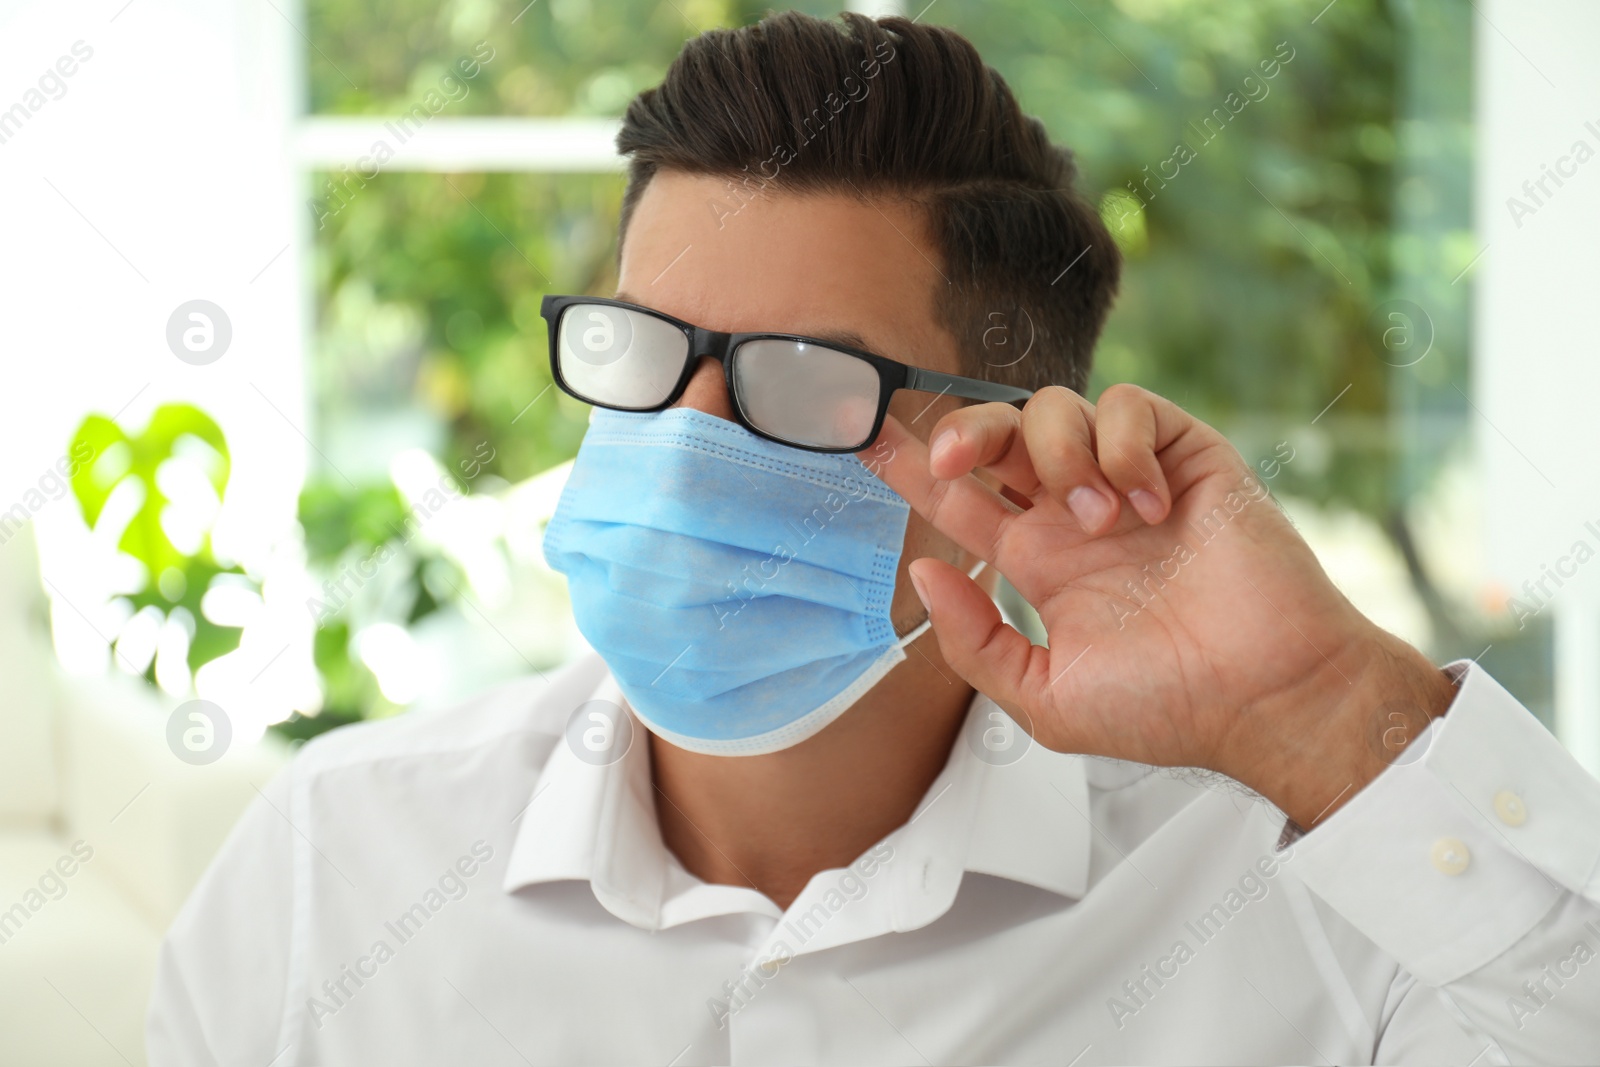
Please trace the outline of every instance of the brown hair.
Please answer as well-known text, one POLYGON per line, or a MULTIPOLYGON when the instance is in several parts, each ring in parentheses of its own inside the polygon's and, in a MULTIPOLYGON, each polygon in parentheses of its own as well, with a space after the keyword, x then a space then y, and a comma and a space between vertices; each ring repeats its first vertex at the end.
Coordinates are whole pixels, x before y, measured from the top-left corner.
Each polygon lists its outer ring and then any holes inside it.
POLYGON ((947 28, 845 13, 837 23, 787 11, 745 28, 709 31, 686 43, 659 86, 640 93, 627 108, 616 144, 631 159, 620 220, 623 235, 643 191, 659 168, 729 180, 729 210, 764 189, 908 198, 926 210, 951 292, 935 301, 944 325, 956 338, 970 375, 1033 389, 1057 383, 1085 391, 1093 350, 1118 285, 1121 256, 1093 206, 1073 188, 1077 172, 1070 150, 1051 144, 1041 122, 1022 113, 1008 86, 965 38, 947 28))

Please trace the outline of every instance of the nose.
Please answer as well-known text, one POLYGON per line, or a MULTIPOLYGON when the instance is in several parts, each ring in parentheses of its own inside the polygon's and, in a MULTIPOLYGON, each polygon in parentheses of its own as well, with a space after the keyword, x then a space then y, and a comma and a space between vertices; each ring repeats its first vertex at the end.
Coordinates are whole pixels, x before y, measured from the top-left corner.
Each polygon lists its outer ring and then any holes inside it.
POLYGON ((722 365, 716 360, 708 356, 702 356, 683 394, 674 406, 691 408, 730 421, 735 421, 726 386, 725 375, 722 365))

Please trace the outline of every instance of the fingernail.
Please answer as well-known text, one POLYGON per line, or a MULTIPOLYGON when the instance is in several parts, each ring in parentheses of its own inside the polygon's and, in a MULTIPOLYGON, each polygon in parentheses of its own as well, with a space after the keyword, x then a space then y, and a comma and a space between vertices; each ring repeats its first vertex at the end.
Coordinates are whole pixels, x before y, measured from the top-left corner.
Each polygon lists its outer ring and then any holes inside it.
POLYGON ((946 430, 938 434, 934 439, 930 448, 930 464, 936 463, 946 454, 957 445, 959 436, 956 430, 946 430))
POLYGON ((1161 511, 1161 503, 1158 497, 1152 492, 1146 489, 1140 488, 1128 492, 1128 499, 1137 512, 1148 524, 1155 525, 1160 521, 1161 511))
POLYGON ((907 570, 912 583, 914 591, 925 610, 932 611, 929 606, 928 597, 921 581, 914 570, 907 570))
POLYGON ((1093 532, 1101 527, 1112 510, 1112 503, 1099 491, 1086 486, 1078 486, 1067 495, 1067 504, 1087 532, 1093 532))

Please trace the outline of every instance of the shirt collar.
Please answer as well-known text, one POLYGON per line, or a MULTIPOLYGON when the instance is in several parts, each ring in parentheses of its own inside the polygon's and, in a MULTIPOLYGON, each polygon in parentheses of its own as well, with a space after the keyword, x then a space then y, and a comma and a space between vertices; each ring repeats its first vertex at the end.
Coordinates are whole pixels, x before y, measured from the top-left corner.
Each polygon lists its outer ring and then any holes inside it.
MULTIPOLYGON (((974 736, 973 721, 984 722, 990 714, 1005 714, 987 697, 980 694, 974 699, 963 739, 957 741, 957 749, 966 749, 965 759, 984 768, 973 833, 967 846, 966 869, 1024 883, 1070 898, 1080 898, 1087 889, 1091 834, 1088 780, 1083 756, 1054 753, 1031 741, 1019 762, 1007 765, 984 765, 965 739, 974 736)), ((1027 739, 1019 727, 1016 735, 1027 739)))
POLYGON ((623 755, 607 763, 582 760, 569 740, 572 730, 558 736, 522 815, 502 886, 508 893, 532 884, 569 880, 588 880, 598 901, 619 918, 646 929, 661 928, 660 914, 671 856, 662 842, 655 816, 648 750, 643 728, 629 710, 619 687, 607 670, 587 703, 616 716, 616 729, 627 731, 627 740, 615 743, 623 755))
MULTIPOLYGON (((883 840, 895 856, 870 880, 887 888, 850 907, 851 922, 830 922, 826 937, 806 944, 807 951, 867 935, 863 924, 900 932, 930 924, 950 908, 966 871, 1008 879, 1074 899, 1086 891, 1090 848, 1089 785, 1082 757, 1048 752, 1011 726, 1025 748, 1020 759, 1002 763, 982 744, 983 730, 1010 722, 988 696, 976 694, 946 764, 909 820, 883 840)), ((597 901, 620 919, 653 931, 712 915, 751 912, 778 918, 783 914, 770 899, 748 888, 705 884, 687 872, 664 845, 657 825, 645 728, 632 715, 616 682, 607 671, 589 699, 621 709, 632 737, 622 757, 598 766, 581 759, 564 737, 558 737, 521 816, 502 888, 507 892, 554 881, 589 880, 597 901)), ((816 876, 790 909, 800 908, 812 896, 828 893, 844 871, 830 871, 816 876)))

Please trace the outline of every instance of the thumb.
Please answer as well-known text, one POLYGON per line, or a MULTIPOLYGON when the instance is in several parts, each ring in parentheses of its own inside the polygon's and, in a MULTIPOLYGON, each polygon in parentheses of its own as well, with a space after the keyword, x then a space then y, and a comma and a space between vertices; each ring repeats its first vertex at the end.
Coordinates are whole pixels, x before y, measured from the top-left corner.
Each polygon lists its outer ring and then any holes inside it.
POLYGON ((914 588, 928 611, 944 659, 968 683, 1008 711, 1020 707, 1025 682, 1036 653, 1049 653, 1032 645, 1028 638, 1004 621, 990 596, 962 571, 941 560, 924 558, 913 561, 908 568, 914 588))

